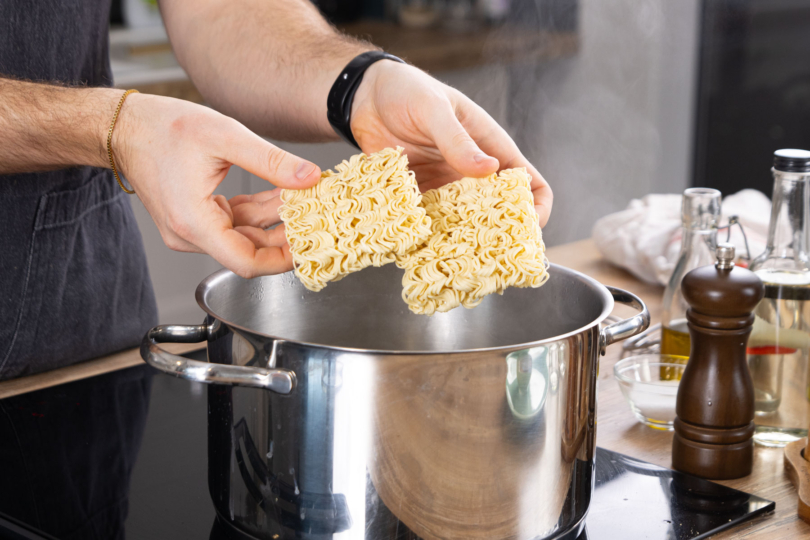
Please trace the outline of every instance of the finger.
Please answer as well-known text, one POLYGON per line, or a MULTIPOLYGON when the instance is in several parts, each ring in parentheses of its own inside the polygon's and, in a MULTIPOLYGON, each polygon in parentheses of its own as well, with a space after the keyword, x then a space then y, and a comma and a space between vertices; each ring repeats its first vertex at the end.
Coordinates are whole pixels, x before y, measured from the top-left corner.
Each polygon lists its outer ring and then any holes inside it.
POLYGON ((506 131, 485 111, 481 107, 462 95, 456 107, 458 119, 470 135, 484 151, 495 157, 499 162, 499 170, 523 165, 513 165, 515 161, 523 157, 518 147, 506 131))
POLYGON ((160 230, 160 233, 165 245, 174 251, 189 253, 203 253, 204 251, 200 248, 192 243, 181 238, 172 232, 170 231, 165 232, 160 230))
POLYGON ((280 222, 279 209, 282 203, 279 197, 275 198, 261 202, 248 202, 232 207, 233 213, 233 222, 235 227, 240 226, 250 226, 265 229, 280 222))
POLYGON ((251 195, 247 194, 240 194, 228 200, 229 204, 232 206, 234 206, 248 202, 251 200, 251 195))
POLYGON ((276 189, 268 190, 253 194, 241 194, 229 199, 229 203, 232 207, 248 202, 263 202, 280 196, 281 189, 276 189))
POLYGON ((199 216, 205 216, 205 219, 191 219, 192 225, 186 228, 185 240, 194 244, 207 253, 224 266, 242 277, 249 278, 262 275, 282 273, 292 269, 292 256, 284 246, 256 247, 252 240, 233 228, 230 218, 213 199, 207 199, 199 209, 199 216))
POLYGON ((532 191, 535 209, 538 215, 540 226, 543 227, 547 224, 550 216, 553 203, 553 192, 549 184, 539 172, 523 155, 518 152, 516 156, 505 162, 504 169, 519 168, 525 168, 532 178, 530 186, 532 191))
POLYGON ((241 232, 234 229, 216 227, 210 229, 207 234, 208 238, 203 247, 206 252, 228 269, 245 278, 250 278, 265 275, 287 272, 293 268, 292 257, 287 246, 263 246, 260 238, 256 235, 250 238, 241 232), (260 243, 259 247, 254 242, 254 238, 260 243))
POLYGON ((461 175, 444 161, 437 161, 439 162, 428 163, 419 166, 411 167, 417 177, 419 187, 422 192, 432 189, 438 188, 461 178, 461 175))
POLYGON ((539 217, 539 222, 541 227, 545 227, 550 217, 553 203, 553 191, 542 175, 527 162, 527 168, 533 176, 533 186, 537 181, 540 185, 537 187, 533 187, 533 194, 535 209, 539 217))
POLYGON ((231 206, 226 198, 222 195, 214 195, 214 201, 228 216, 232 223, 234 218, 233 212, 231 206))
POLYGON ((532 190, 535 208, 539 218, 540 227, 544 227, 547 223, 550 216, 553 203, 553 192, 550 186, 545 179, 539 172, 522 154, 518 153, 518 155, 507 162, 505 168, 525 168, 532 178, 530 186, 532 190))
POLYGON ((497 171, 499 166, 498 159, 486 154, 476 143, 457 117, 453 105, 449 102, 438 104, 432 111, 428 121, 427 130, 444 158, 455 170, 463 176, 482 177, 497 171))
POLYGON ((300 189, 313 186, 319 181, 321 171, 315 164, 284 151, 259 137, 238 123, 233 134, 226 139, 223 145, 222 158, 279 187, 293 189, 300 189))
POLYGON ((465 112, 459 119, 481 147, 499 160, 501 170, 519 167, 525 167, 532 178, 531 185, 535 206, 541 227, 546 225, 550 216, 553 200, 553 193, 549 184, 534 166, 525 158, 511 138, 501 126, 482 109, 468 99, 468 104, 460 109, 465 112))
POLYGON ((284 224, 269 230, 265 230, 260 228, 245 226, 235 227, 235 230, 252 241, 257 248, 268 247, 281 247, 287 244, 287 240, 285 232, 284 224))
MULTIPOLYGON (((503 168, 525 167, 532 178, 531 188, 533 193, 534 203, 541 227, 545 226, 549 218, 553 201, 553 193, 549 185, 538 171, 521 155, 519 159, 513 160, 510 165, 503 168)), ((421 193, 441 187, 458 179, 458 174, 444 163, 433 163, 411 168, 416 174, 417 178, 425 180, 418 183, 421 193)))
MULTIPOLYGON (((193 219, 189 221, 183 220, 186 225, 183 229, 184 233, 179 233, 174 230, 171 225, 165 227, 165 231, 161 230, 160 232, 166 246, 175 251, 195 253, 205 253, 205 250, 195 244, 192 238, 194 232, 187 224, 193 223, 193 219), (193 234, 187 234, 189 232, 193 234)), ((227 216, 227 222, 232 223, 233 219, 233 215, 229 204, 223 195, 214 195, 205 204, 211 204, 215 205, 214 213, 218 210, 221 216, 227 216)), ((175 219, 174 224, 180 220, 175 219)))

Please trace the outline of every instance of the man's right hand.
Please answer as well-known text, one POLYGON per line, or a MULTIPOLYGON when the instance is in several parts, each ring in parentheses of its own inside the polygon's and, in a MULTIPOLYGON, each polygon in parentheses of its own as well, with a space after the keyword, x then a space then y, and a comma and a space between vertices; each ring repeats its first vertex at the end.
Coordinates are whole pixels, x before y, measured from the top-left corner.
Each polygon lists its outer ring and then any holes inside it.
MULTIPOLYGON (((295 189, 311 187, 319 181, 321 171, 313 164, 280 150, 253 133, 237 121, 206 107, 177 99, 136 93, 128 96, 122 107, 113 134, 113 151, 117 167, 133 187, 154 220, 166 244, 174 250, 208 253, 224 266, 245 277, 284 272, 293 267, 283 228, 264 230, 278 222, 278 190, 240 197, 242 204, 232 210, 226 199, 213 193, 232 165, 237 165, 279 187, 295 189)), ((109 167, 106 144, 110 123, 123 91, 109 88, 72 88, 0 77, 0 175, 58 169, 75 166, 109 167)))
MULTIPOLYGON (((293 265, 282 225, 269 231, 263 230, 278 222, 278 213, 265 208, 259 221, 237 216, 237 222, 252 224, 234 227, 234 215, 230 205, 222 195, 214 195, 215 190, 232 165, 236 165, 281 188, 301 189, 315 185, 320 178, 320 170, 316 165, 279 149, 253 133, 237 121, 205 107, 181 100, 144 94, 132 94, 126 98, 113 134, 113 149, 117 167, 132 186, 153 218, 167 246, 178 251, 205 252, 242 277, 281 273, 292 269, 293 265)), ((278 207, 278 197, 266 203, 278 207)), ((250 210, 250 205, 241 205, 240 211, 250 210)))

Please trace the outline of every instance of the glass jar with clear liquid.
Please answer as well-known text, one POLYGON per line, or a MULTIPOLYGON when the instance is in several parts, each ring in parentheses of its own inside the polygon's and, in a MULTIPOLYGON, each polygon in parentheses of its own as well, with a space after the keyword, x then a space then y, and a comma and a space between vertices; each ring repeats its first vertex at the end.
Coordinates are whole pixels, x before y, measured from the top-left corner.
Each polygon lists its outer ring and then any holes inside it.
POLYGON ((751 262, 750 269, 758 275, 765 285, 765 296, 755 311, 755 322, 748 344, 748 362, 755 393, 756 431, 753 440, 763 446, 783 446, 806 435, 810 414, 809 379, 808 360, 810 356, 810 254, 808 242, 810 238, 810 152, 789 149, 775 151, 773 168, 774 188, 767 247, 764 252, 751 262))
MULTIPOLYGON (((715 260, 715 250, 717 242, 717 229, 721 208, 721 194, 718 190, 706 188, 691 188, 684 191, 682 203, 682 246, 673 273, 665 289, 663 301, 664 312, 662 317, 661 354, 671 355, 686 361, 690 353, 690 338, 686 320, 686 311, 688 307, 681 293, 681 281, 688 272, 698 267, 714 264, 715 260)), ((661 371, 661 380, 678 380, 682 371, 668 373, 661 371)))

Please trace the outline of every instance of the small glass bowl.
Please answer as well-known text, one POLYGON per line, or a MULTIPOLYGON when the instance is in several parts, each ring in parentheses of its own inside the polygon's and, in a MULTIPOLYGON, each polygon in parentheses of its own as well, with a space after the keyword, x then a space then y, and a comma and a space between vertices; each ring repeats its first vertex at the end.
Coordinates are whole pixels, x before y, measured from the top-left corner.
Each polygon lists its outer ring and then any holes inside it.
POLYGON ((677 391, 688 357, 656 354, 646 354, 631 357, 618 361, 614 366, 614 375, 633 413, 640 422, 655 429, 671 431, 674 425, 677 391))

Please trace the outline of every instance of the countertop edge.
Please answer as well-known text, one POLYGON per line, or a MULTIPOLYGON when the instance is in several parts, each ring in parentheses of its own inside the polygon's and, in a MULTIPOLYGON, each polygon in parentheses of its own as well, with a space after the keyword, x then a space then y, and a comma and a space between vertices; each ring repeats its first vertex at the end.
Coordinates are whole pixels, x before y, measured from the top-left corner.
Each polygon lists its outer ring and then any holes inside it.
MULTIPOLYGON (((71 382, 135 366, 144 362, 140 355, 139 348, 132 348, 105 356, 50 371, 8 380, 0 381, 0 399, 6 398, 71 382)), ((202 343, 185 344, 181 343, 161 345, 174 354, 182 354, 203 348, 206 344, 202 343)))

